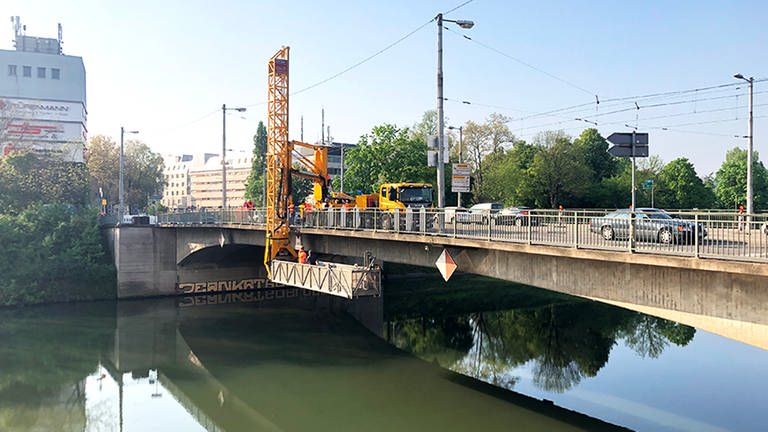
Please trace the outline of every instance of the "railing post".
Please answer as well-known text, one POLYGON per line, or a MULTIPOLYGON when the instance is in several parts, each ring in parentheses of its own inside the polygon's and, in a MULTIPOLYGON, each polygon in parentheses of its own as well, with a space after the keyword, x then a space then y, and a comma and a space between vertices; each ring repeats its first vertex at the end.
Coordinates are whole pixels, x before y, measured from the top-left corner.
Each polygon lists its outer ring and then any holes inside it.
POLYGON ((423 234, 427 233, 426 232, 426 209, 425 207, 421 207, 420 212, 420 221, 419 219, 420 225, 420 232, 423 234))
POLYGON ((490 212, 489 211, 488 218, 488 224, 487 237, 488 241, 491 241, 492 235, 492 230, 491 226, 493 221, 493 218, 490 212))
POLYGON ((574 213, 574 248, 577 249, 579 248, 579 223, 578 210, 575 210, 574 213))
POLYGON ((695 258, 699 258, 700 254, 699 247, 699 216, 697 212, 694 217, 694 246, 695 244, 694 252, 694 256, 695 258))
POLYGON ((394 232, 399 233, 400 229, 400 225, 399 221, 400 213, 399 208, 395 208, 394 211, 394 215, 393 219, 394 223, 394 232))
POLYGON ((532 244, 532 224, 530 219, 528 223, 526 229, 527 227, 526 234, 527 244, 530 245, 532 244))
POLYGON ((628 248, 630 253, 634 253, 635 233, 635 212, 634 207, 630 213, 629 225, 629 229, 628 248))

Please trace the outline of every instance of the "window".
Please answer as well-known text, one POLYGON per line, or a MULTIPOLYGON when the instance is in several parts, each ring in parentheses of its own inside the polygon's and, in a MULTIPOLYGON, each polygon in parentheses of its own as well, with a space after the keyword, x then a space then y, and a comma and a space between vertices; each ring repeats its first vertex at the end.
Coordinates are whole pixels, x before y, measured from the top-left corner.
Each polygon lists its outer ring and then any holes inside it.
POLYGON ((56 68, 52 68, 51 71, 51 79, 58 80, 60 79, 60 69, 56 68))
POLYGON ((8 65, 8 75, 11 76, 17 76, 17 66, 15 65, 8 65))
POLYGON ((37 77, 40 78, 46 78, 46 68, 44 67, 38 67, 37 70, 37 77))
POLYGON ((32 68, 31 66, 23 66, 23 77, 31 77, 32 73, 31 74, 32 68))

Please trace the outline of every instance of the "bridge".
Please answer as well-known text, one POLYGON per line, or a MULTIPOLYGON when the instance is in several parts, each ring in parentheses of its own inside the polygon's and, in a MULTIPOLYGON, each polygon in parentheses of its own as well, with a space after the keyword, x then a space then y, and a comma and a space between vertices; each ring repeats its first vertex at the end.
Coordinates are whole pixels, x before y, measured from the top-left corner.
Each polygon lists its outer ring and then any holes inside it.
MULTIPOLYGON (((451 255, 461 271, 539 287, 568 294, 613 302, 726 318, 736 314, 762 322, 760 312, 752 300, 768 287, 768 241, 761 229, 766 220, 756 217, 745 220, 733 214, 711 213, 683 213, 676 215, 676 220, 691 221, 694 236, 664 243, 642 239, 608 239, 591 225, 606 212, 574 211, 534 211, 518 224, 492 218, 459 219, 441 211, 389 212, 329 209, 315 211, 295 220, 293 227, 301 230, 295 241, 335 262, 360 263, 363 256, 372 255, 384 263, 401 263, 432 268, 444 249, 451 255)), ((177 291, 218 292, 269 285, 261 261, 265 241, 263 211, 228 210, 213 212, 176 213, 161 215, 156 226, 119 226, 108 229, 117 267, 119 298, 173 294, 177 291), (228 279, 190 286, 192 280, 211 280, 217 269, 240 262, 227 270, 232 276, 228 279)))

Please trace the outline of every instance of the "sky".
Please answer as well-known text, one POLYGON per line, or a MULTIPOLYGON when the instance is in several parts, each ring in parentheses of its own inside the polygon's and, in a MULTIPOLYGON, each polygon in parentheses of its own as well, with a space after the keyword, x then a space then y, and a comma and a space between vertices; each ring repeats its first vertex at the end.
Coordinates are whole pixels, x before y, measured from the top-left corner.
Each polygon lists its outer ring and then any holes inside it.
MULTIPOLYGON (((633 130, 649 133, 650 151, 666 162, 682 157, 689 158, 701 176, 717 171, 729 149, 747 146, 747 84, 732 77, 737 73, 754 78, 754 150, 768 158, 768 96, 768 59, 763 52, 768 40, 764 19, 768 14, 768 2, 748 0, 737 2, 699 0, 623 2, 611 1, 396 0, 380 1, 190 1, 4 0, 1 9, 5 16, 20 16, 29 36, 56 37, 56 23, 63 23, 64 54, 82 56, 87 70, 88 135, 105 134, 119 140, 120 127, 141 132, 137 137, 161 154, 222 152, 222 105, 247 108, 246 113, 228 112, 226 126, 228 151, 252 152, 252 139, 259 121, 267 121, 267 60, 283 46, 290 46, 290 139, 302 139, 311 143, 321 138, 321 109, 334 141, 355 142, 375 126, 388 123, 407 128, 420 121, 425 111, 436 108, 437 35, 436 14, 445 13, 445 19, 475 21, 468 31, 446 21, 443 33, 443 63, 446 124, 457 127, 471 121, 481 123, 494 111, 510 118, 508 125, 516 137, 530 141, 542 130, 560 130, 577 137, 585 127, 597 127, 603 136, 633 130)), ((4 31, 0 26, 0 49, 12 49, 12 26, 8 20, 4 31)))

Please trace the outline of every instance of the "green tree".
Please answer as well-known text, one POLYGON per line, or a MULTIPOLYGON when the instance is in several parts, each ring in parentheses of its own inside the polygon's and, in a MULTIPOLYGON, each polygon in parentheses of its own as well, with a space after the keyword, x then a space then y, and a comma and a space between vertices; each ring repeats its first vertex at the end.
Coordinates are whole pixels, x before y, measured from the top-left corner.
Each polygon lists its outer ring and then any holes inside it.
POLYGON ((413 138, 408 128, 399 128, 391 123, 373 127, 372 132, 361 137, 357 147, 349 150, 345 155, 346 168, 345 173, 345 189, 352 191, 360 190, 364 192, 371 192, 377 190, 380 184, 387 182, 416 182, 433 183, 435 178, 435 169, 427 166, 426 143, 413 138))
MULTIPOLYGON (((152 202, 149 198, 161 192, 164 185, 163 172, 164 165, 162 158, 159 154, 152 152, 148 146, 140 141, 130 140, 124 143, 124 183, 126 204, 132 209, 143 209, 152 202)), ((109 204, 117 204, 118 200, 119 178, 119 146, 111 138, 101 135, 92 136, 87 148, 86 161, 93 195, 100 187, 109 204)))
POLYGON ((554 209, 559 205, 571 206, 588 190, 588 186, 593 174, 590 168, 583 159, 583 154, 565 137, 557 137, 555 143, 536 154, 532 165, 528 171, 533 178, 532 183, 533 192, 536 192, 537 206, 547 206, 554 209))
MULTIPOLYGON (((725 160, 715 175, 715 194, 719 205, 723 208, 735 208, 740 204, 746 204, 746 170, 747 151, 737 148, 727 151, 725 160)), ((764 209, 768 204, 768 173, 764 165, 759 160, 758 153, 753 152, 753 201, 755 209, 764 209)))
POLYGON ((265 205, 264 188, 266 180, 265 176, 267 144, 267 131, 262 121, 259 121, 256 133, 253 138, 254 147, 253 152, 252 167, 246 182, 246 188, 245 197, 257 205, 265 205))
POLYGON ((70 205, 81 206, 85 205, 88 197, 88 187, 86 167, 82 164, 78 164, 41 157, 29 152, 18 151, 0 159, 0 213, 16 214, 35 203, 65 203, 70 205))
POLYGON ((145 143, 137 140, 130 140, 124 143, 124 161, 125 165, 124 176, 126 205, 131 209, 142 211, 152 202, 151 197, 162 192, 164 181, 163 175, 164 163, 161 155, 153 152, 145 143))
POLYGON ((686 158, 678 158, 667 164, 660 172, 658 176, 658 185, 655 193, 657 206, 662 207, 679 209, 708 208, 714 204, 714 196, 711 191, 697 175, 693 164, 686 158))

